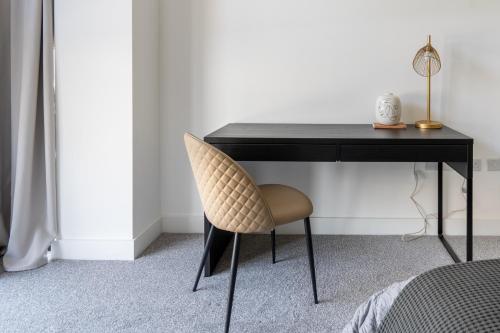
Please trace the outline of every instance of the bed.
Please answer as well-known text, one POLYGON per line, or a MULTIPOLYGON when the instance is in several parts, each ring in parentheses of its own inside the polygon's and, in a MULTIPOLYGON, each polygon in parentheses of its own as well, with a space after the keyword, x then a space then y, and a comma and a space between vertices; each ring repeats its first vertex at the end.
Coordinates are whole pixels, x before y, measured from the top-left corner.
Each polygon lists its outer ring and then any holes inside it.
POLYGON ((351 321, 345 327, 342 333, 374 333, 417 332, 500 332, 500 259, 453 264, 437 268, 405 281, 396 283, 373 295, 357 309, 351 321))

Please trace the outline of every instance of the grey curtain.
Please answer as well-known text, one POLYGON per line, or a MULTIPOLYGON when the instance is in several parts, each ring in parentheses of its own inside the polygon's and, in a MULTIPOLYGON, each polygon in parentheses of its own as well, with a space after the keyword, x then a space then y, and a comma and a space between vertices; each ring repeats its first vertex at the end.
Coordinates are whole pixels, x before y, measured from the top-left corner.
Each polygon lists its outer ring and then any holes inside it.
POLYGON ((11 89, 11 187, 10 230, 6 253, 3 259, 4 268, 9 271, 15 271, 35 268, 47 263, 47 249, 56 235, 56 197, 55 174, 55 131, 53 37, 52 0, 14 0, 10 2, 11 16, 11 89))
POLYGON ((10 221, 10 193, 11 189, 10 178, 11 151, 10 147, 11 143, 10 102, 10 0, 0 0, 0 257, 5 252, 8 236, 8 221, 10 221))

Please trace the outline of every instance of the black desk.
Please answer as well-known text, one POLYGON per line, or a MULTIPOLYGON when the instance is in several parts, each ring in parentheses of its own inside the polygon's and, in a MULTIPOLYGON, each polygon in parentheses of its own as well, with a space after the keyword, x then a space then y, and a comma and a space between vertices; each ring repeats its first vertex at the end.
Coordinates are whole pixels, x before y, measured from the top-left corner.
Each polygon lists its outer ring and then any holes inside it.
MULTIPOLYGON (((450 128, 428 130, 418 129, 411 125, 406 129, 395 130, 373 129, 371 125, 361 124, 264 124, 235 123, 229 124, 206 136, 204 140, 220 149, 237 161, 323 161, 332 162, 336 161, 381 162, 438 162, 438 235, 446 249, 455 262, 461 261, 445 238, 443 232, 443 163, 447 164, 466 179, 467 185, 466 244, 466 261, 472 261, 472 239, 473 139, 450 128)), ((205 275, 210 277, 230 238, 230 233, 218 230, 205 267, 205 275)), ((207 236, 210 225, 205 216, 205 240, 207 236)))

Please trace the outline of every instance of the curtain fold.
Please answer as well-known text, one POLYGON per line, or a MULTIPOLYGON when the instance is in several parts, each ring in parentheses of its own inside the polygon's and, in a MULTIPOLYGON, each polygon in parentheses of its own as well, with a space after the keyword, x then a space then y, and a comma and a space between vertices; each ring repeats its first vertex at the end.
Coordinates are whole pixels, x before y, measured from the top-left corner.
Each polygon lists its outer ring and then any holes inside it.
POLYGON ((56 196, 55 173, 55 124, 53 58, 53 39, 52 0, 11 0, 11 129, 12 133, 11 192, 11 210, 10 233, 6 253, 3 259, 4 268, 9 271, 15 271, 35 268, 47 263, 47 249, 56 235, 56 196))
POLYGON ((0 117, 0 257, 4 253, 8 238, 8 226, 10 219, 10 195, 11 189, 10 176, 11 160, 10 156, 11 152, 11 124, 10 115, 11 111, 10 94, 10 0, 0 0, 0 79, 0 117))

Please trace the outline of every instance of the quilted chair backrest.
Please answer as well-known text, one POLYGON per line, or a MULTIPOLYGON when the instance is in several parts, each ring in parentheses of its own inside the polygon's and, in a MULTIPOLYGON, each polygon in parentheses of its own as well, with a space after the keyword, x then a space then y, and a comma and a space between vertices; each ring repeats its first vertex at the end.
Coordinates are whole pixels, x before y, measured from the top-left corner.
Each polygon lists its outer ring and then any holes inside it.
POLYGON ((274 229, 275 225, 269 208, 258 187, 244 169, 228 156, 216 148, 186 132, 184 139, 193 172, 206 216, 211 223, 219 229, 240 233, 266 232, 274 229))

